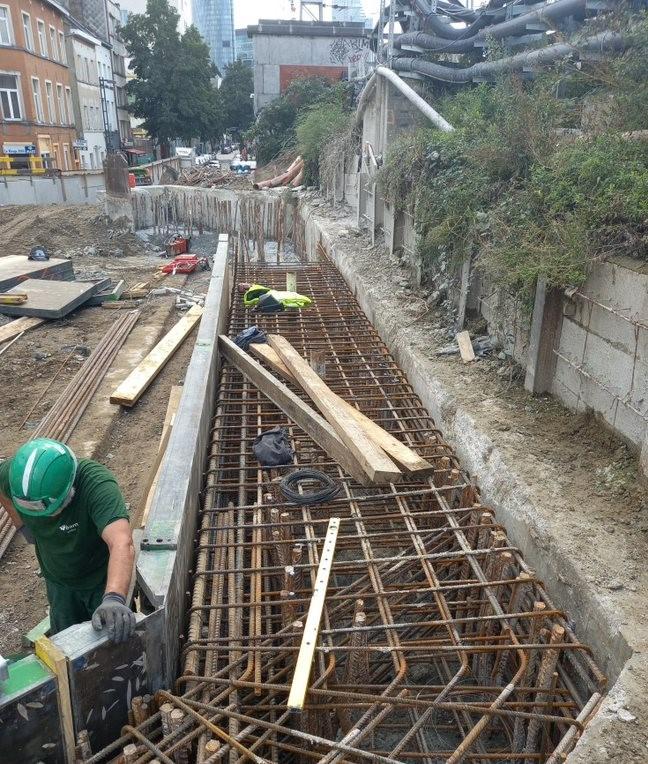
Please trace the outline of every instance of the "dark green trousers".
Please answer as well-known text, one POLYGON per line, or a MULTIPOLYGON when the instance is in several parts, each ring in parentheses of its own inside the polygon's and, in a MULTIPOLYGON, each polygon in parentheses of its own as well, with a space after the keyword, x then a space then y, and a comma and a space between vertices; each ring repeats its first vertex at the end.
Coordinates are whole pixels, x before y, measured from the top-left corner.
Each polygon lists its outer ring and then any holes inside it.
POLYGON ((101 603, 105 589, 105 581, 93 589, 75 589, 54 583, 46 579, 46 585, 47 595, 50 606, 50 635, 55 634, 75 624, 90 620, 95 610, 101 603))

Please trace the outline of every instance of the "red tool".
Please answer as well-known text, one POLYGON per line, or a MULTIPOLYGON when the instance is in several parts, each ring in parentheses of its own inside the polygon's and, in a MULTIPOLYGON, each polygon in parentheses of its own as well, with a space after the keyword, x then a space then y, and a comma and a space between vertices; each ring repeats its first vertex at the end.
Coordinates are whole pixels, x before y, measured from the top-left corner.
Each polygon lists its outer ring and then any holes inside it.
POLYGON ((166 242, 166 246, 165 247, 167 255, 172 256, 181 255, 188 252, 190 242, 190 238, 183 237, 179 235, 171 236, 166 242))
POLYGON ((200 258, 195 255, 189 254, 184 254, 176 257, 169 263, 161 268, 161 271, 168 274, 189 274, 194 272, 199 265, 203 270, 208 268, 209 264, 207 258, 203 257, 200 258))

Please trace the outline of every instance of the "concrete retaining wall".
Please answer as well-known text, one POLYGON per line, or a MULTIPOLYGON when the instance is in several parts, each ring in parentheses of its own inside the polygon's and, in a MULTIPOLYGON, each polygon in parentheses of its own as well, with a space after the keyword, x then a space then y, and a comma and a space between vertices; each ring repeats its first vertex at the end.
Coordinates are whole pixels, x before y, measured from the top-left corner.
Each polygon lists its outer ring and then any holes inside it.
POLYGON ((84 203, 93 204, 98 201, 98 195, 105 190, 104 176, 103 171, 85 171, 81 172, 64 173, 60 176, 49 177, 29 176, 18 176, 12 177, 4 176, 0 178, 0 205, 55 204, 80 204, 84 203))

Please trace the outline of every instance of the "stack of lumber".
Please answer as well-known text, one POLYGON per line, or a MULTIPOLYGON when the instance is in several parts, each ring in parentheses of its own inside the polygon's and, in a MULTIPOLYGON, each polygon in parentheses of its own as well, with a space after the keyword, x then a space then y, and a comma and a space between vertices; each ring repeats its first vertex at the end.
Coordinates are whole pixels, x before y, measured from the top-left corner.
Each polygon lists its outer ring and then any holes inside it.
POLYGON ((224 356, 338 463, 352 478, 365 485, 383 485, 398 481, 404 472, 412 476, 432 475, 434 469, 432 465, 330 389, 322 379, 299 354, 286 339, 278 335, 269 335, 267 344, 252 344, 250 350, 281 376, 302 388, 322 414, 321 416, 279 380, 226 337, 220 336, 220 347, 224 356))

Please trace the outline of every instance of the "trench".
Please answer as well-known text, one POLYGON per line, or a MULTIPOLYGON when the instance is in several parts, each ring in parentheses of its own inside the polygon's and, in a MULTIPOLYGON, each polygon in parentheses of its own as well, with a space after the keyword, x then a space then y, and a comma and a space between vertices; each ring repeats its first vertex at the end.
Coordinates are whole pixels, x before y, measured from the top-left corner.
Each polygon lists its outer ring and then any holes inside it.
MULTIPOLYGON (((414 762, 560 762, 571 752, 604 715, 607 678, 622 687, 631 649, 575 571, 567 595, 554 573, 574 569, 561 546, 528 530, 533 524, 511 497, 517 486, 506 487, 506 469, 473 422, 456 411, 450 429, 449 402, 417 361, 414 349, 399 344, 381 310, 322 217, 278 194, 245 194, 178 188, 152 191, 135 199, 136 217, 142 227, 211 229, 230 233, 227 333, 231 338, 251 323, 286 337, 303 357, 325 359, 326 382, 334 391, 430 462, 435 470, 425 478, 408 477, 388 486, 361 486, 231 365, 223 362, 210 402, 211 422, 192 558, 180 572, 189 573, 188 601, 183 607, 174 691, 156 694, 151 714, 88 762, 108 761, 130 745, 127 761, 414 762), (258 433, 276 426, 286 427, 295 454, 293 466, 322 470, 341 487, 334 500, 313 506, 294 504, 282 495, 276 482, 286 469, 261 469, 250 448, 258 433), (289 710, 286 703, 330 518, 340 518, 340 529, 305 708, 301 713, 289 710), (296 274, 298 290, 315 298, 310 309, 263 316, 245 310, 235 284, 254 281, 285 289, 287 272, 296 274), (487 489, 487 502, 470 473, 477 469, 487 489), (440 430, 451 429, 452 447, 440 430)), ((307 395, 287 383, 306 402, 307 395)))

